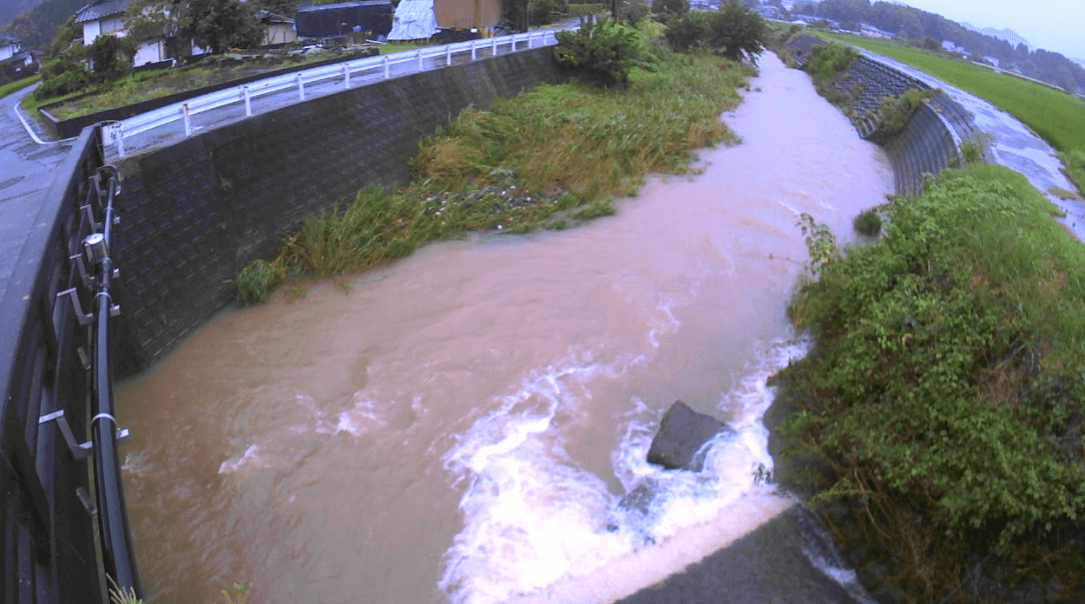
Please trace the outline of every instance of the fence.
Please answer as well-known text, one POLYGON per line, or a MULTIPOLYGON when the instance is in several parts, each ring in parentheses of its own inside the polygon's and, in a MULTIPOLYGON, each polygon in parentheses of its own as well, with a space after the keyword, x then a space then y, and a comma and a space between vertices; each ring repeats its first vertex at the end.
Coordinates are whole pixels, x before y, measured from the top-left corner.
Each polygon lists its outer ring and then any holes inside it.
POLYGON ((0 339, 9 353, 0 356, 0 392, 4 396, 0 410, 0 491, 5 500, 0 509, 0 567, 0 602, 26 604, 107 602, 106 577, 139 593, 141 588, 132 551, 116 447, 122 436, 113 413, 109 347, 110 317, 119 310, 111 301, 108 288, 115 274, 108 252, 114 215, 112 205, 118 189, 115 169, 104 168, 100 131, 97 127, 84 129, 41 206, 0 305, 0 339), (91 499, 88 460, 93 455, 96 500, 91 499))
POLYGON ((332 65, 327 65, 274 77, 240 86, 225 89, 169 105, 153 111, 106 125, 102 131, 106 145, 117 145, 118 156, 125 157, 124 139, 177 122, 182 122, 185 137, 193 132, 192 117, 208 111, 236 104, 246 117, 253 115, 252 102, 257 98, 296 88, 298 101, 306 100, 308 86, 341 80, 343 89, 348 89, 358 83, 424 71, 452 65, 454 61, 475 61, 479 58, 556 44, 556 30, 550 29, 515 35, 476 40, 364 58, 332 65))

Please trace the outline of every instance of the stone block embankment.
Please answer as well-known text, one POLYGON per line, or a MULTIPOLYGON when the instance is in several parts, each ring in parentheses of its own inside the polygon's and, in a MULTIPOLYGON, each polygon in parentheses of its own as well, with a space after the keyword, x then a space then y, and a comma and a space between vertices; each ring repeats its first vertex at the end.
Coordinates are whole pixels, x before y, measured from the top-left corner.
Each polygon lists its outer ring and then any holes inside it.
MULTIPOLYGON (((943 169, 960 161, 960 144, 968 140, 983 150, 985 142, 970 113, 958 103, 939 92, 920 104, 919 108, 898 133, 881 143, 894 169, 896 192, 903 194, 916 194, 921 190, 924 173, 936 174, 943 169)), ((832 84, 841 100, 839 104, 862 138, 868 139, 878 130, 878 113, 884 100, 902 95, 909 90, 929 90, 929 86, 922 81, 861 54, 836 77, 832 84)), ((788 49, 800 67, 805 67, 813 53, 827 42, 812 36, 802 36, 788 44, 788 49)))
POLYGON ((486 109, 496 97, 511 97, 538 84, 564 82, 568 76, 555 64, 549 47, 389 80, 293 105, 185 139, 178 144, 125 160, 120 167, 125 178, 124 215, 116 234, 119 266, 124 270, 122 297, 126 329, 118 359, 118 373, 129 374, 148 366, 234 299, 233 278, 247 262, 273 256, 283 237, 297 230, 306 215, 347 205, 362 188, 375 184, 389 189, 407 184, 410 176, 409 160, 416 154, 419 141, 469 106, 486 109))

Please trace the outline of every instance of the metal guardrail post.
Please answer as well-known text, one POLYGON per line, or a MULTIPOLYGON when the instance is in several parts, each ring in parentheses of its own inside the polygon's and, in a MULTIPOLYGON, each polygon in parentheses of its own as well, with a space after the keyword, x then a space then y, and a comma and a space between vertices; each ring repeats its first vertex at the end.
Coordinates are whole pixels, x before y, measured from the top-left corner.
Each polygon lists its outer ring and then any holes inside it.
POLYGON ((498 37, 494 37, 492 46, 491 55, 492 57, 496 57, 497 55, 499 39, 498 37))
POLYGON ((423 58, 422 50, 420 48, 417 52, 417 68, 419 72, 424 71, 423 58))
POLYGON ((471 58, 472 62, 476 60, 477 60, 476 52, 477 46, 476 41, 472 39, 471 46, 471 58))
POLYGON ((302 101, 306 100, 304 86, 304 81, 302 76, 299 72, 294 79, 296 79, 299 95, 299 99, 302 101))
POLYGON ((388 56, 384 54, 382 64, 383 62, 384 79, 390 79, 389 61, 388 56))
POLYGON ((251 99, 248 85, 244 85, 242 88, 242 93, 244 100, 246 117, 251 117, 252 113, 251 104, 251 99))
POLYGON ((349 66, 344 65, 342 70, 344 78, 344 89, 348 89, 351 87, 350 72, 349 66))
POLYGON ((191 134, 190 116, 188 103, 184 103, 182 106, 185 136, 190 136, 191 134))
POLYGON ((447 45, 446 48, 446 66, 451 66, 452 64, 452 54, 451 45, 447 45))

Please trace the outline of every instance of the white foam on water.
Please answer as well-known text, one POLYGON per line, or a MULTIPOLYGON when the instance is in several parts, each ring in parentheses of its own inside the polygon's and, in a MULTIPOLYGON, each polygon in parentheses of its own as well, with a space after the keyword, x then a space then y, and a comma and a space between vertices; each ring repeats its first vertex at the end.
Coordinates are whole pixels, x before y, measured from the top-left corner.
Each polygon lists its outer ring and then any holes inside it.
POLYGON ((459 481, 469 482, 459 506, 466 524, 445 555, 445 571, 438 584, 453 604, 610 602, 653 584, 729 544, 790 506, 791 501, 775 495, 772 487, 755 481, 756 469, 772 470, 767 431, 760 420, 772 401, 772 390, 765 385, 766 378, 807 349, 803 344, 775 343, 741 383, 718 403, 721 410, 732 414, 731 429, 708 442, 703 472, 669 471, 646 463, 646 455, 662 412, 632 399, 623 441, 612 456, 615 474, 628 492, 647 484, 649 504, 623 506, 601 478, 579 467, 566 451, 561 433, 552 426, 556 413, 574 408, 590 394, 590 380, 600 375, 619 376, 625 368, 586 363, 553 366, 526 379, 519 391, 502 399, 499 408, 475 422, 445 458, 445 466, 459 481))
POLYGON ((233 473, 248 465, 258 467, 262 467, 261 459, 259 455, 259 447, 256 443, 248 446, 244 453, 238 457, 228 459, 222 462, 218 471, 219 474, 233 473))

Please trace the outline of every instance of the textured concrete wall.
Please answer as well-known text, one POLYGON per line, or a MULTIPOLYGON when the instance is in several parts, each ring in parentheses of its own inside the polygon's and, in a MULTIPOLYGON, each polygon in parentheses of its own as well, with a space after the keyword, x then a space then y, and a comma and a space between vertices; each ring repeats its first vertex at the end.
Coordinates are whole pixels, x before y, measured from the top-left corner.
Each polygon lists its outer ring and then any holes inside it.
POLYGON ((495 97, 512 97, 542 82, 558 83, 568 78, 553 61, 550 47, 398 78, 301 103, 188 138, 176 145, 126 160, 121 168, 125 178, 124 216, 116 234, 118 262, 123 269, 121 297, 126 330, 116 364, 121 375, 145 368, 234 299, 233 279, 242 266, 255 259, 272 257, 282 238, 297 229, 306 214, 346 205, 360 189, 373 184, 391 188, 407 184, 410 174, 408 160, 416 154, 418 142, 470 105, 486 109, 495 97))
MULTIPOLYGON (((924 173, 936 174, 959 159, 958 143, 969 140, 984 148, 985 142, 969 112, 945 95, 938 93, 923 104, 900 133, 881 143, 889 158, 895 174, 896 192, 912 195, 920 193, 924 173)), ((874 117, 884 98, 900 95, 911 89, 930 89, 925 83, 865 56, 860 56, 835 79, 834 85, 844 100, 842 108, 864 140, 874 134, 877 126, 874 117)), ((826 42, 811 36, 803 36, 789 43, 788 47, 800 66, 805 66, 814 50, 826 42)))

